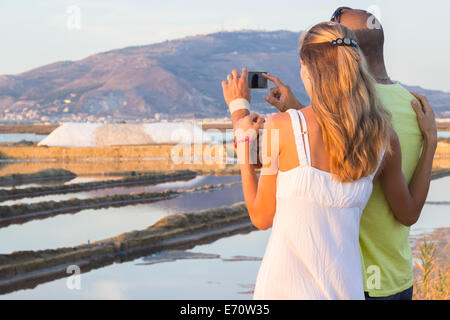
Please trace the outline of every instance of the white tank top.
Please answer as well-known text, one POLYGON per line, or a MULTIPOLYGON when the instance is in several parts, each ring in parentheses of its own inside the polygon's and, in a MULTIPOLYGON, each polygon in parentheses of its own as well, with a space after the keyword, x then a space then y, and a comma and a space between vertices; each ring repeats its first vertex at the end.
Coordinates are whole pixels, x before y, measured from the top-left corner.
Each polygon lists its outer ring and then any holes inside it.
MULTIPOLYGON (((364 299, 363 278, 359 247, 359 230, 360 218, 372 192, 374 176, 378 169, 368 176, 351 183, 342 183, 332 177, 330 173, 312 167, 306 121, 301 111, 289 110, 295 139, 300 166, 285 172, 279 171, 277 179, 276 211, 271 234, 257 278, 254 295, 254 299, 364 299), (299 115, 303 127, 300 127, 299 115)), ((380 163, 384 155, 384 150, 380 158, 380 163)))

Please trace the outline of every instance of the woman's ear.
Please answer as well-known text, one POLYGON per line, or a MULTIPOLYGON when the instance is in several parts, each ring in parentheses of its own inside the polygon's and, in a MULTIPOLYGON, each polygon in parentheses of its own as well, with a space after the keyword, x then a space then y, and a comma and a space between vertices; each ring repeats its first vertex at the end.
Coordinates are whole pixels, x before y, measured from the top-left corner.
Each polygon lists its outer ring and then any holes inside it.
POLYGON ((301 75, 303 80, 308 79, 309 79, 309 74, 308 69, 306 65, 303 60, 300 60, 301 70, 301 75))
POLYGON ((301 67, 300 70, 300 75, 308 95, 310 95, 311 91, 311 81, 307 66, 306 65, 303 60, 300 60, 301 67))
POLYGON ((305 63, 301 58, 300 60, 300 64, 302 71, 306 74, 308 74, 307 69, 308 69, 305 63))

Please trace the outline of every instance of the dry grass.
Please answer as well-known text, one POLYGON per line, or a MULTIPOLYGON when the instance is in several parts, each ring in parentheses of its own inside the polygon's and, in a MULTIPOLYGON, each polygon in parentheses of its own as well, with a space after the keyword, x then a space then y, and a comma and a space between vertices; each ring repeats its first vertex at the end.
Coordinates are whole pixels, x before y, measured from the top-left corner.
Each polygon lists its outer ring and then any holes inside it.
POLYGON ((445 139, 444 139, 439 140, 439 141, 433 163, 433 169, 435 169, 450 168, 450 142, 445 139))
POLYGON ((440 139, 438 142, 438 146, 436 151, 436 155, 445 156, 450 156, 450 143, 449 139, 440 139))
POLYGON ((430 237, 425 236, 421 242, 416 245, 415 252, 416 250, 415 259, 416 257, 415 273, 414 294, 413 299, 418 300, 450 300, 450 268, 448 248, 449 229, 442 229, 441 231, 434 234, 430 237))

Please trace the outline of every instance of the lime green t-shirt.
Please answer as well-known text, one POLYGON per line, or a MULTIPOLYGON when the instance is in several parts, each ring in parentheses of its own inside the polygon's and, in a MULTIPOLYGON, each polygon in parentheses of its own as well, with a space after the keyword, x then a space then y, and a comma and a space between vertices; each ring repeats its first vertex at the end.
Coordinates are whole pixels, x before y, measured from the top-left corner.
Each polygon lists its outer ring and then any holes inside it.
MULTIPOLYGON (((364 289, 373 297, 381 297, 393 295, 409 288, 413 285, 412 254, 409 242, 410 228, 403 225, 396 219, 385 198, 380 181, 375 181, 371 197, 361 217, 360 230, 360 249, 362 261, 364 280, 364 289)), ((420 156, 423 140, 418 124, 416 114, 411 105, 411 100, 415 98, 404 88, 399 83, 387 85, 377 84, 377 92, 384 106, 392 115, 392 124, 399 137, 402 153, 402 170, 408 184, 412 177, 420 156)))

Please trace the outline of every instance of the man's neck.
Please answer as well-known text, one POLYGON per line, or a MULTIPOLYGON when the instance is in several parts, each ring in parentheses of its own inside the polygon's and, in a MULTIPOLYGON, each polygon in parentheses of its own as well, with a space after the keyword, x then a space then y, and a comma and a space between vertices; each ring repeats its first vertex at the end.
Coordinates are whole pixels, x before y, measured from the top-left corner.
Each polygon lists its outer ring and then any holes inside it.
POLYGON ((367 59, 368 66, 368 70, 378 83, 388 84, 392 84, 393 82, 389 77, 387 71, 386 72, 386 67, 383 59, 375 61, 370 59, 367 59))

